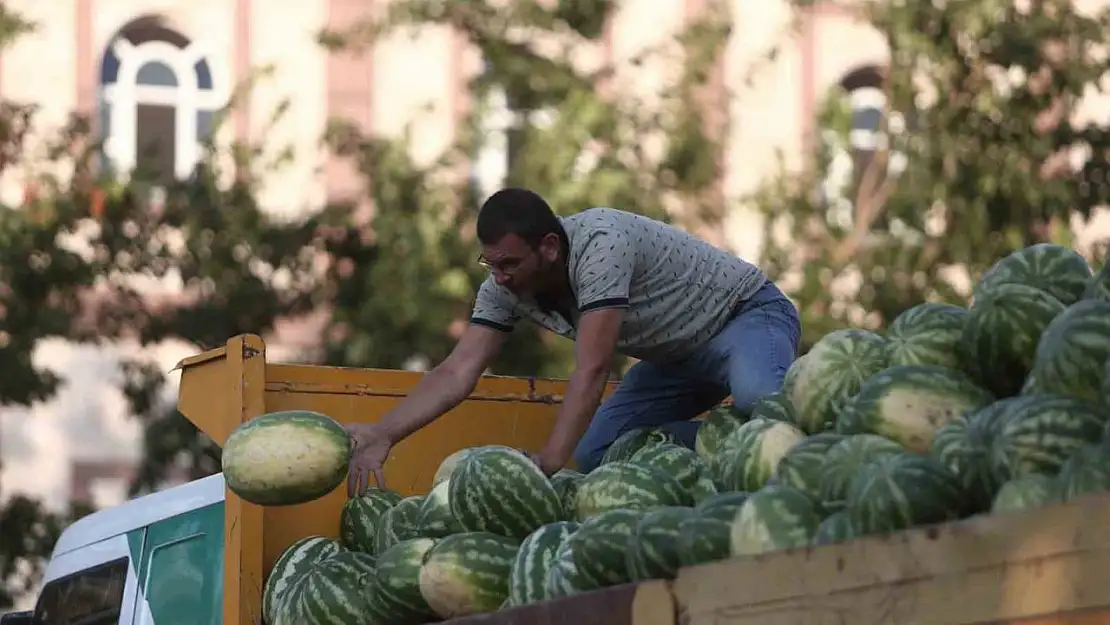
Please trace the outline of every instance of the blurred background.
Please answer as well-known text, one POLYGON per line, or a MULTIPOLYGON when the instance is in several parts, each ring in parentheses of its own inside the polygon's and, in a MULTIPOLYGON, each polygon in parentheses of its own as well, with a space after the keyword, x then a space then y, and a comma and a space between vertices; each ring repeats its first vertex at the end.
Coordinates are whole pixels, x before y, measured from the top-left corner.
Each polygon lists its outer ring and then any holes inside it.
MULTIPOLYGON (((970 282, 1003 254, 1038 241, 1062 243, 1082 252, 1096 269, 1105 263, 1110 224, 1108 0, 922 0, 831 2, 776 0, 11 0, 0 3, 0 588, 0 607, 24 605, 60 528, 88 511, 219 471, 219 451, 175 411, 177 360, 247 332, 265 336, 271 360, 425 370, 446 355, 464 326, 482 272, 472 226, 478 205, 502 185, 526 186, 543 194, 562 215, 603 204, 668 220, 762 266, 800 306, 807 346, 830 330, 852 325, 880 330, 899 313, 922 300, 967 304, 970 282)), ((491 373, 565 377, 572 361, 570 342, 523 327, 491 373)))

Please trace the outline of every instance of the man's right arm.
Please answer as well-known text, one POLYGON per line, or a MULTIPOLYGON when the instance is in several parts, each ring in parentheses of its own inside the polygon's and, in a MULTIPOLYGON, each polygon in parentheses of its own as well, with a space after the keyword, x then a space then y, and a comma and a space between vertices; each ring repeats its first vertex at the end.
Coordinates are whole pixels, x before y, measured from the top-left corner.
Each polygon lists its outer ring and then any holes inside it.
POLYGON ((449 356, 425 376, 407 398, 382 418, 377 425, 394 445, 455 407, 471 393, 482 373, 497 354, 516 321, 511 304, 491 280, 487 280, 478 290, 470 323, 449 356))

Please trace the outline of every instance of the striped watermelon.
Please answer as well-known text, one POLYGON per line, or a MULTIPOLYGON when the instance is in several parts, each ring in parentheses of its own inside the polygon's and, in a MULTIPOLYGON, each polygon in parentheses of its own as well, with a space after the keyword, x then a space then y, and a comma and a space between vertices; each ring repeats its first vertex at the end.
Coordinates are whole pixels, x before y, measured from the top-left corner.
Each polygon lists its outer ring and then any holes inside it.
POLYGON ((367 621, 367 615, 372 614, 367 589, 372 587, 376 572, 376 557, 369 554, 355 551, 344 550, 316 563, 304 577, 301 588, 286 606, 286 612, 277 611, 275 625, 364 625, 367 621))
POLYGON ((775 474, 778 484, 792 487, 802 491, 819 500, 820 496, 820 483, 822 478, 824 465, 830 448, 844 439, 844 435, 833 432, 822 432, 805 439, 790 449, 778 463, 775 474))
POLYGON ((1038 393, 1070 396, 1095 401, 1101 401, 1101 389, 1105 371, 1105 364, 1110 357, 1110 300, 1083 300, 1070 306, 1048 324, 1038 343, 1031 374, 1036 381, 1035 387, 1038 393))
POLYGON ((552 486, 559 497, 563 508, 563 517, 569 519, 575 517, 576 506, 575 501, 579 482, 584 476, 584 474, 574 470, 564 468, 557 471, 551 476, 550 481, 552 486))
POLYGON ((968 314, 968 309, 948 304, 934 303, 921 303, 906 310, 893 320, 887 333, 889 365, 936 365, 959 369, 962 365, 960 354, 962 333, 968 314))
POLYGON ((1058 494, 1063 501, 1068 501, 1085 495, 1110 491, 1110 448, 1104 443, 1098 444, 1086 445, 1076 450, 1063 465, 1057 477, 1058 494))
POLYGON ((373 554, 377 554, 376 534, 381 517, 389 509, 401 501, 401 496, 396 492, 386 489, 372 487, 360 495, 347 500, 340 512, 340 540, 345 548, 373 554))
POLYGON ((563 507, 559 496, 542 470, 524 454, 510 447, 488 446, 469 455, 460 461, 451 477, 445 482, 450 484, 448 500, 451 513, 466 532, 489 532, 522 540, 541 526, 564 519, 563 507))
POLYGON ((244 500, 261 506, 276 506, 295 505, 320 498, 336 489, 346 478, 352 441, 342 425, 324 414, 310 411, 295 410, 268 413, 240 424, 227 439, 223 447, 221 461, 224 478, 229 489, 244 500))
POLYGON ((773 475, 780 461, 790 449, 805 439, 805 434, 794 425, 767 419, 755 419, 742 425, 723 441, 711 467, 718 486, 721 490, 753 492, 763 487, 773 475))
POLYGON ((683 566, 688 566, 727 559, 731 554, 731 526, 743 503, 750 496, 747 492, 727 492, 713 496, 699 504, 694 510, 694 514, 680 522, 678 537, 678 549, 680 561, 683 566))
POLYGON ((433 487, 450 478, 461 461, 482 447, 478 446, 463 448, 449 454, 439 465, 436 472, 433 477, 432 484, 433 487))
POLYGON ((1085 259, 1075 251, 1062 245, 1043 243, 1021 248, 1001 259, 985 272, 976 285, 973 295, 976 301, 1003 285, 1019 284, 1030 286, 1048 293, 1065 305, 1070 305, 1082 296, 1092 276, 1091 270, 1085 259))
POLYGON ((954 418, 989 404, 994 400, 992 395, 959 370, 937 365, 902 365, 888 368, 878 373, 862 385, 858 394, 845 407, 837 424, 837 431, 846 434, 877 434, 894 440, 911 452, 926 453, 937 431, 954 418))
POLYGON ((653 445, 640 449, 630 458, 629 462, 655 468, 674 477, 693 497, 695 503, 716 493, 711 473, 708 467, 694 451, 678 444, 667 443, 659 445, 653 445))
POLYGON ((854 539, 857 535, 852 525, 851 519, 847 510, 840 510, 823 519, 815 531, 812 541, 815 546, 844 542, 854 539))
POLYGON ((633 581, 656 579, 673 579, 681 565, 679 538, 681 522, 695 516, 694 508, 670 506, 658 508, 645 514, 637 524, 626 549, 626 565, 629 575, 633 581))
POLYGON ((568 536, 556 549, 544 586, 545 595, 549 598, 555 598, 575 595, 595 588, 594 584, 579 570, 575 562, 568 536))
POLYGON ((976 513, 988 510, 1001 484, 994 474, 991 461, 991 447, 995 429, 1001 416, 1016 398, 1009 398, 989 405, 971 414, 958 417, 939 430, 928 452, 931 456, 955 475, 967 497, 969 512, 976 513))
POLYGON ((763 397, 757 401, 752 410, 751 419, 763 418, 797 425, 797 420, 793 405, 792 405, 788 396, 785 392, 779 391, 763 397))
POLYGON ((1110 407, 1110 359, 1108 359, 1105 369, 1105 373, 1102 388, 1102 402, 1104 406, 1110 407))
POLYGON ((791 378, 789 399, 795 413, 795 421, 802 430, 810 434, 832 428, 843 404, 858 392, 862 383, 887 366, 887 341, 876 333, 859 329, 848 329, 831 332, 818 341, 803 359, 795 360, 786 377, 791 378))
POLYGON ((602 465, 613 462, 627 461, 638 450, 646 445, 675 442, 673 436, 667 432, 658 428, 650 427, 643 427, 630 430, 620 435, 607 449, 601 460, 602 465))
POLYGON ((992 503, 991 513, 1001 513, 1034 509, 1057 501, 1059 497, 1057 482, 1055 478, 1041 474, 1031 474, 1011 480, 1002 485, 992 503))
POLYGON ((298 583, 313 567, 317 562, 327 559, 344 549, 339 542, 333 539, 317 535, 313 535, 298 540, 285 549, 275 562, 266 580, 263 591, 262 608, 263 618, 267 623, 276 624, 277 614, 284 611, 285 602, 296 594, 293 589, 298 583))
POLYGON ((379 519, 375 533, 375 553, 381 553, 402 541, 420 536, 419 517, 425 496, 417 495, 404 498, 395 505, 384 512, 379 519))
POLYGON ((436 620, 436 616, 420 591, 419 576, 425 556, 436 545, 437 539, 427 538, 414 538, 399 542, 380 553, 377 563, 377 573, 369 593, 369 601, 373 612, 387 616, 389 625, 418 625, 436 620))
POLYGON ((524 539, 512 564, 509 581, 509 600, 511 605, 520 606, 538 602, 551 598, 546 589, 546 582, 554 562, 557 550, 578 528, 579 524, 575 522, 560 521, 545 525, 539 528, 524 539))
POLYGON ((852 481, 866 463, 882 455, 903 453, 904 449, 897 443, 887 438, 871 434, 850 435, 829 448, 819 485, 820 499, 824 508, 831 512, 843 509, 846 504, 849 490, 852 481))
POLYGON ((757 554, 782 549, 806 546, 823 518, 817 502, 803 492, 787 486, 774 485, 766 487, 752 494, 741 506, 732 524, 730 535, 730 551, 733 556, 757 554))
POLYGON ((992 472, 999 483, 1033 473, 1055 475, 1070 455, 1082 447, 1100 441, 1107 419, 1105 408, 1097 404, 1075 398, 1045 395, 1022 396, 1019 401, 1011 402, 1000 417, 991 439, 990 459, 992 472))
POLYGON ((693 497, 674 477, 654 468, 628 462, 613 462, 600 466, 580 480, 575 502, 577 520, 584 521, 608 511, 618 509, 643 509, 671 505, 684 506, 693 504, 693 497))
POLYGON ((1084 290, 1083 299, 1094 300, 1110 301, 1110 262, 1106 262, 1095 274, 1088 283, 1084 290))
POLYGON ((748 420, 748 416, 742 413, 731 405, 722 405, 711 410, 698 429, 695 442, 695 451, 704 462, 710 463, 717 452, 721 441, 742 424, 748 420))
POLYGON ((846 509, 853 528, 861 535, 890 532, 915 526, 942 522, 962 518, 966 513, 967 506, 964 493, 954 475, 933 458, 909 453, 880 455, 864 465, 850 486, 846 509))
POLYGON ((977 382, 1000 398, 1018 394, 1033 365, 1038 342, 1042 333, 1052 320, 1065 309, 1065 305, 1047 292, 1027 285, 1006 283, 993 287, 977 298, 970 310, 962 338, 966 349, 964 368, 977 382))
POLYGON ((613 509, 594 516, 582 522, 577 531, 567 539, 576 569, 580 576, 579 587, 586 584, 591 588, 600 588, 632 581, 626 562, 626 550, 639 521, 648 513, 644 510, 613 509))
POLYGON ((452 512, 449 498, 451 479, 448 478, 437 485, 427 494, 421 504, 417 519, 417 535, 422 537, 439 538, 462 532, 463 528, 452 512))
POLYGON ((520 540, 486 532, 464 532, 442 538, 426 552, 424 562, 419 574, 419 587, 421 594, 434 613, 441 618, 448 619, 497 610, 508 597, 510 572, 520 544, 520 540))

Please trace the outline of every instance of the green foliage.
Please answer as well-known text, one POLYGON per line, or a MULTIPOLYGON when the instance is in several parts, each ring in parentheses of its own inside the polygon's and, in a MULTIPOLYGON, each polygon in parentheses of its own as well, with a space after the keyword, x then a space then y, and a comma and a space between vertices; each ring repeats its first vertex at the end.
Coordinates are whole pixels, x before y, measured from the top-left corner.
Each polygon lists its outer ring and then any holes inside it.
MULTIPOLYGON (((504 186, 526 186, 542 194, 561 215, 571 214, 595 205, 613 206, 694 227, 718 225, 727 208, 716 188, 721 173, 719 137, 726 136, 726 127, 709 123, 701 100, 712 66, 721 55, 731 24, 725 3, 709 3, 709 11, 666 45, 645 52, 633 65, 655 59, 675 61, 682 71, 654 100, 635 95, 628 89, 603 87, 615 76, 612 66, 586 71, 571 62, 571 49, 598 45, 612 3, 563 0, 555 4, 524 0, 507 4, 486 1, 404 0, 390 4, 383 14, 346 32, 323 32, 319 38, 327 46, 352 50, 395 29, 438 24, 452 25, 481 53, 486 68, 470 82, 470 101, 474 102, 453 145, 434 164, 423 168, 412 163, 401 145, 361 136, 348 126, 332 135, 330 143, 339 153, 351 156, 370 177, 374 214, 366 224, 336 229, 328 250, 338 259, 329 275, 329 292, 338 297, 327 337, 327 362, 343 365, 397 367, 416 352, 434 364, 448 353, 469 313, 474 293, 485 275, 475 263, 479 250, 472 236, 474 215, 488 190, 457 176, 492 139, 486 127, 492 103, 503 98, 511 112, 504 186)), ((497 374, 566 376, 572 364, 572 344, 521 322, 494 368, 497 374)), ((339 215, 349 215, 351 208, 334 208, 339 215)))
POLYGON ((867 2, 857 7, 865 21, 884 34, 891 58, 884 72, 887 110, 900 112, 900 124, 888 113, 881 131, 887 142, 867 158, 858 158, 851 179, 843 186, 828 183, 844 160, 849 122, 844 89, 833 89, 818 124, 821 131, 811 163, 801 173, 785 170, 753 197, 766 216, 764 267, 786 284, 802 309, 806 345, 833 328, 855 325, 880 328, 908 307, 924 300, 966 303, 969 283, 998 258, 1015 249, 1041 241, 1068 243, 1070 218, 1085 219, 1110 197, 1110 166, 1104 157, 1087 158, 1078 169, 1068 165, 1069 152, 1082 149, 1095 156, 1110 148, 1106 125, 1073 115, 1082 95, 1099 93, 1106 63, 1095 53, 1108 43, 1110 13, 1081 13, 1071 1, 1051 0, 1016 3, 1006 1, 956 0, 945 2, 867 2))

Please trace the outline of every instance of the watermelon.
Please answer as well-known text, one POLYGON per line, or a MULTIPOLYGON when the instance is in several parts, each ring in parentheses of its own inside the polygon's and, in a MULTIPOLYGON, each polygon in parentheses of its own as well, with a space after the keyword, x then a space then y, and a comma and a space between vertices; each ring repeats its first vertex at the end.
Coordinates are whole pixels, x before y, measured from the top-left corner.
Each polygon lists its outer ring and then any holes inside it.
MULTIPOLYGON (((367 589, 372 586, 376 572, 376 557, 362 552, 344 550, 316 563, 303 579, 301 588, 286 606, 286 612, 277 611, 275 625, 325 624, 334 625, 363 625, 367 623, 367 615, 372 614, 367 589)), ((378 619, 371 619, 371 623, 380 621, 380 614, 378 619)))
POLYGON ((962 332, 968 315, 968 309, 948 304, 934 303, 921 303, 906 310, 893 320, 887 333, 889 365, 936 365, 955 369, 962 367, 962 360, 960 356, 962 332))
POLYGON ((277 614, 284 611, 284 605, 288 598, 295 595, 293 588, 297 587, 300 580, 310 571, 317 562, 324 560, 343 550, 339 542, 333 539, 317 535, 312 535, 298 540, 285 549, 275 562, 264 584, 262 604, 263 619, 268 623, 276 624, 277 614))
POLYGON ((840 510, 828 516, 821 521, 814 533, 812 544, 817 546, 848 541, 857 537, 847 510, 840 510))
POLYGON ((461 461, 482 447, 467 447, 455 451, 448 455, 439 465, 432 481, 432 487, 450 478, 461 461))
POLYGON ((612 509, 583 521, 575 533, 567 539, 576 569, 580 576, 579 587, 586 586, 589 590, 632 581, 631 575, 627 568, 626 559, 627 546, 632 538, 638 523, 646 514, 646 510, 612 509))
POLYGON ((525 538, 520 547, 512 564, 509 581, 509 600, 512 606, 520 606, 538 602, 551 598, 546 591, 546 582, 554 562, 557 550, 580 526, 575 522, 561 521, 544 525, 525 538))
POLYGON ((1034 473, 1008 481, 1002 485, 992 503, 991 513, 1000 513, 1027 510, 1043 506, 1058 500, 1057 480, 1050 476, 1034 473))
POLYGON ((417 536, 435 538, 439 538, 464 531, 462 526, 452 512, 449 498, 451 479, 449 478, 432 488, 421 503, 417 518, 417 536))
POLYGON ((909 453, 879 455, 865 464, 850 485, 846 509, 853 529, 862 535, 895 531, 915 526, 942 522, 962 518, 966 513, 967 506, 964 493, 954 475, 933 458, 909 453))
POLYGON ((1086 445, 1076 450, 1063 465, 1057 477, 1057 487, 1060 498, 1065 502, 1084 495, 1110 491, 1110 448, 1105 443, 1086 445))
POLYGON ((805 434, 794 425, 768 419, 755 419, 740 426, 723 441, 711 467, 718 487, 723 490, 754 492, 764 486, 773 475, 780 461, 790 449, 805 439, 805 434))
POLYGON ((419 536, 419 516, 425 496, 417 495, 404 498, 388 509, 382 514, 378 521, 375 533, 375 553, 381 553, 400 542, 419 536))
POLYGON ((981 294, 970 309, 962 338, 965 348, 964 368, 977 382, 1000 398, 1012 396, 1019 393, 1032 367, 1040 336, 1052 320, 1065 309, 1065 305, 1047 292, 1028 285, 1005 283, 981 294))
POLYGON ((877 434, 894 440, 911 452, 926 453, 937 431, 954 418, 990 404, 994 399, 988 391, 980 387, 961 371, 937 365, 900 365, 883 370, 862 385, 859 394, 847 404, 837 424, 837 431, 846 434, 877 434))
POLYGON ((887 366, 886 340, 876 333, 859 329, 848 329, 831 332, 817 342, 804 358, 796 360, 786 375, 791 379, 791 391, 788 398, 794 409, 795 421, 804 432, 811 434, 832 428, 843 404, 858 392, 862 383, 887 366))
POLYGON ((989 405, 971 414, 958 417, 939 430, 933 441, 928 454, 955 475, 966 495, 970 512, 975 513, 989 509, 1001 483, 995 478, 990 459, 994 427, 1013 399, 1006 399, 989 405))
POLYGON ((695 507, 694 513, 680 522, 678 532, 678 551, 681 564, 687 566, 722 560, 731 556, 730 540, 732 523, 744 501, 748 498, 749 494, 742 492, 728 492, 712 496, 695 507))
POLYGON ((559 496, 542 470, 524 454, 510 447, 488 446, 469 455, 460 461, 451 477, 443 483, 449 483, 448 501, 451 513, 465 532, 489 532, 522 540, 541 526, 564 519, 563 506, 559 496))
POLYGON ((1102 388, 1102 402, 1104 406, 1110 407, 1110 360, 1109 358, 1106 364, 1104 378, 1102 388))
POLYGON ((796 415, 793 407, 788 397, 785 392, 779 391, 763 397, 756 402, 750 416, 751 419, 762 418, 793 424, 797 424, 796 415))
POLYGON ((820 484, 827 455, 830 448, 844 439, 844 435, 833 432, 822 432, 805 439, 790 449, 778 463, 775 474, 777 478, 776 483, 792 487, 804 492, 820 500, 820 484))
POLYGON ((676 478, 655 468, 627 462, 619 461, 602 465, 580 480, 575 502, 577 520, 582 521, 614 509, 643 509, 671 505, 684 506, 693 504, 692 494, 687 491, 676 478))
POLYGON ((556 549, 544 587, 545 595, 549 598, 555 598, 575 595, 595 588, 594 583, 588 579, 578 568, 575 562, 568 536, 556 549))
POLYGON ((1031 395, 1011 403, 1000 417, 991 437, 990 462, 995 479, 1000 483, 1032 473, 1056 474, 1069 456, 1081 447, 1100 441, 1107 419, 1106 409, 1101 405, 1075 398, 1047 395, 1031 395))
POLYGON ((655 468, 675 477, 678 482, 692 495, 695 503, 716 493, 711 473, 708 467, 694 451, 678 444, 667 443, 663 444, 647 446, 634 453, 629 462, 655 468))
POLYGON ((897 443, 887 438, 871 434, 849 435, 829 448, 819 484, 820 501, 825 509, 831 512, 843 509, 846 504, 849 489, 852 481, 860 471, 862 466, 873 459, 885 454, 900 454, 905 450, 897 443))
POLYGON ((742 424, 748 420, 748 416, 742 413, 731 405, 722 405, 711 410, 698 429, 695 442, 695 451, 704 462, 710 463, 717 452, 721 441, 742 424))
POLYGON ((1110 262, 1106 262, 1091 279, 1086 286, 1083 293, 1083 299, 1094 300, 1110 301, 1110 262))
POLYGON ((679 538, 681 523, 695 515, 694 508, 669 506, 658 508, 648 512, 637 523, 626 547, 626 566, 629 575, 633 581, 656 579, 673 579, 681 565, 679 538))
POLYGON ((388 624, 393 625, 414 625, 434 621, 436 616, 420 591, 419 577, 425 555, 433 548, 438 540, 430 538, 413 538, 398 542, 381 552, 377 561, 377 573, 369 591, 369 601, 373 612, 388 615, 388 624))
POLYGON ((336 489, 346 478, 352 440, 341 424, 318 412, 295 410, 268 413, 240 424, 228 437, 223 447, 221 461, 224 478, 229 490, 244 500, 257 505, 268 506, 296 505, 320 498, 336 489))
POLYGON ((662 429, 651 427, 644 427, 630 430, 620 435, 607 449, 601 460, 602 465, 613 462, 627 461, 638 450, 646 445, 675 442, 673 436, 662 429))
POLYGON ((1015 251, 998 261, 982 275, 975 287, 973 297, 977 301, 1004 285, 1019 285, 1032 287, 1045 292, 1066 305, 1072 304, 1082 296, 1092 276, 1091 270, 1085 259, 1077 252, 1062 245, 1045 243, 1029 246, 1015 251))
POLYGON ((813 498, 801 491, 787 486, 775 485, 766 487, 750 495, 741 506, 733 521, 730 532, 730 551, 733 556, 757 554, 782 549, 806 546, 823 518, 819 505, 813 498))
POLYGON ((381 516, 389 509, 401 501, 401 496, 396 492, 386 489, 372 487, 360 495, 347 500, 340 512, 340 540, 345 548, 373 554, 377 553, 376 534, 381 516))
POLYGON ((1083 300, 1070 306, 1048 324, 1038 343, 1031 373, 1037 393, 1069 396, 1101 402, 1101 389, 1105 371, 1105 364, 1110 357, 1110 300, 1083 300))
POLYGON ((419 574, 419 587, 421 594, 433 612, 443 620, 497 610, 508 597, 511 569, 520 545, 520 540, 487 532, 464 532, 442 538, 426 552, 424 562, 419 574))
POLYGON ((576 509, 575 500, 579 482, 584 476, 584 474, 574 470, 565 468, 557 471, 551 476, 550 481, 552 486, 555 490, 559 497, 563 508, 563 517, 569 519, 574 517, 576 509))

